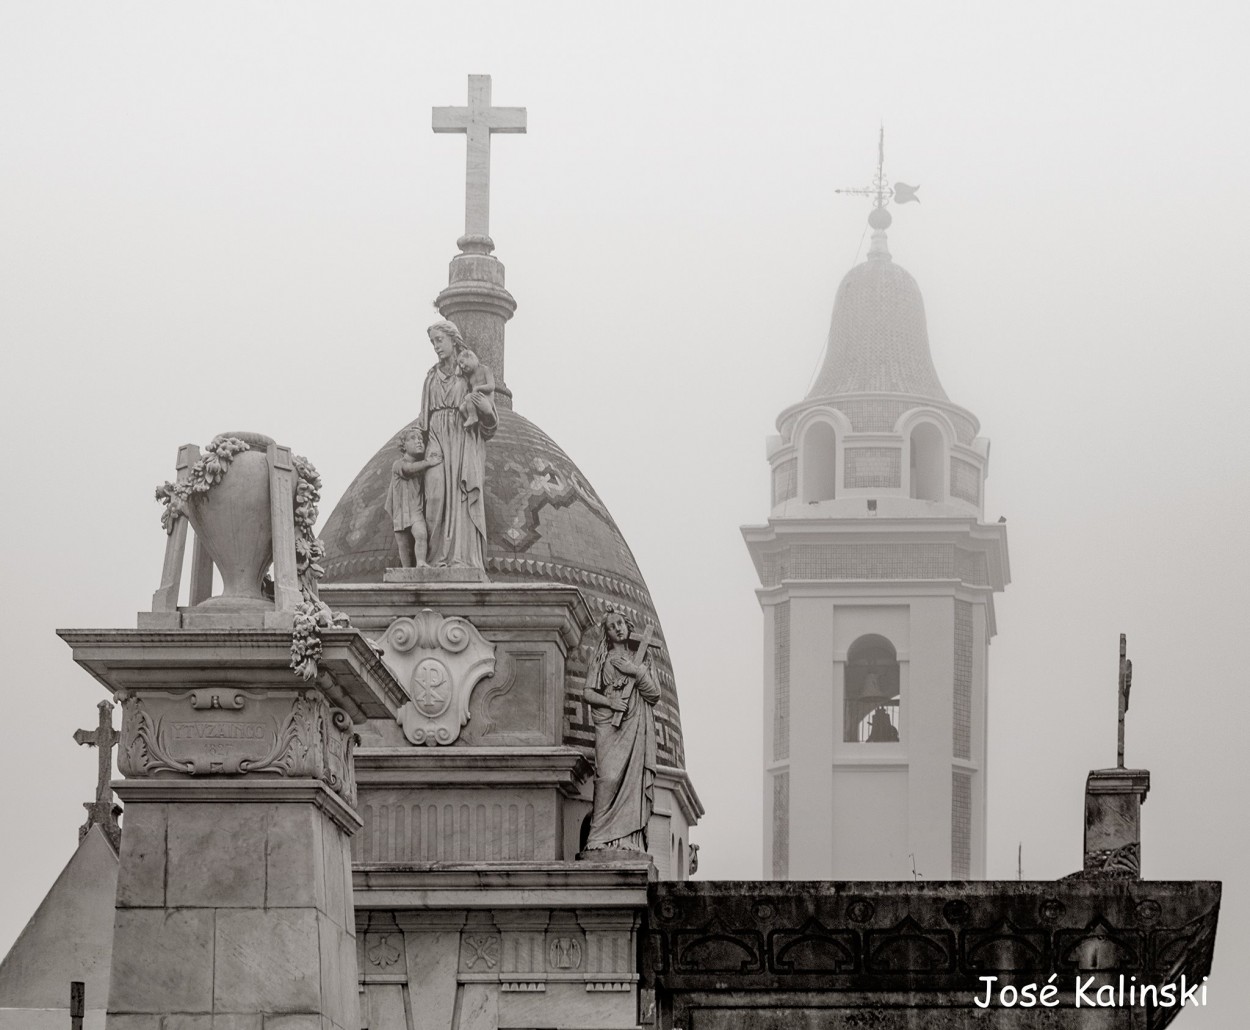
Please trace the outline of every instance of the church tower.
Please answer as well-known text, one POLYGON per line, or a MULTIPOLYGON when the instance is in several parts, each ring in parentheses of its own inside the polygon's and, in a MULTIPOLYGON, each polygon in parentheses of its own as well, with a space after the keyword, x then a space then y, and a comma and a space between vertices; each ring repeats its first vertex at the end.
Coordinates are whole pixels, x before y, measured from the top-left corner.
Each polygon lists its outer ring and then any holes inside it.
POLYGON ((983 483, 988 471, 989 445, 972 413, 947 399, 931 359, 922 297, 914 277, 894 262, 887 246, 888 200, 912 199, 910 186, 887 187, 879 166, 874 191, 877 203, 868 220, 874 232, 868 258, 847 273, 837 292, 823 366, 806 398, 782 411, 766 449, 771 469, 771 510, 767 524, 742 530, 762 586, 757 592, 764 616, 764 871, 775 879, 961 879, 985 876, 986 721, 988 645, 995 632, 993 595, 1010 581, 1005 525, 983 523, 983 483))

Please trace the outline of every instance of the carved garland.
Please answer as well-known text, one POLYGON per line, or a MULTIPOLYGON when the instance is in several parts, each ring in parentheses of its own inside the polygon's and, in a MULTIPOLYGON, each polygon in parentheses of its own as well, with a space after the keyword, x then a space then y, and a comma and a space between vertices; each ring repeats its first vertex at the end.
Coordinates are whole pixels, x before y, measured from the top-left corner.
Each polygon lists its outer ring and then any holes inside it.
POLYGON ((194 493, 206 493, 223 478, 236 454, 250 450, 250 445, 241 439, 218 434, 212 439, 201 456, 191 467, 186 478, 175 482, 167 481, 155 491, 156 500, 164 505, 161 518, 162 525, 167 534, 172 534, 178 519, 185 515, 185 504, 194 493))
POLYGON ((316 677, 322 649, 320 634, 321 628, 345 628, 351 625, 346 613, 332 611, 318 596, 318 582, 324 575, 325 544, 316 537, 313 527, 317 521, 321 479, 314 466, 304 457, 292 456, 298 479, 294 511, 296 563, 298 580, 303 600, 294 610, 290 664, 296 675, 307 681, 316 677))
MULTIPOLYGON (((293 619, 290 665, 296 675, 307 681, 316 677, 322 649, 320 631, 324 628, 347 628, 351 623, 346 613, 336 612, 318 598, 317 582, 324 574, 325 545, 314 533, 320 497, 321 479, 315 467, 305 458, 293 454, 292 461, 298 478, 293 517, 296 532, 295 549, 298 582, 303 600, 294 610, 293 619)), ((204 453, 191 467, 186 478, 175 482, 166 482, 155 491, 156 499, 163 504, 162 525, 167 533, 172 533, 179 518, 185 516, 185 505, 192 495, 207 492, 224 477, 236 454, 250 450, 250 444, 238 438, 218 435, 207 446, 204 453)))

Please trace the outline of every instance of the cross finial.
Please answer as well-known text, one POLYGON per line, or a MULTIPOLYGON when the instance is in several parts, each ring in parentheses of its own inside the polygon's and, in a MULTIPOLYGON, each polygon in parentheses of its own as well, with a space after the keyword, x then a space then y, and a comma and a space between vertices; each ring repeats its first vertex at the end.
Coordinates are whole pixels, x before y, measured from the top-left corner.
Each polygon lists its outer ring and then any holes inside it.
POLYGON ((110 784, 112 776, 112 751, 119 738, 112 724, 113 703, 103 700, 98 703, 99 717, 97 730, 91 731, 80 729, 73 734, 77 744, 98 747, 98 779, 95 801, 83 804, 88 813, 87 820, 79 830, 79 842, 83 840, 93 825, 99 825, 115 849, 119 849, 121 830, 116 817, 117 813, 110 784))
POLYGON ((1132 662, 1126 657, 1126 636, 1123 632, 1120 636, 1119 649, 1118 707, 1118 733, 1117 768, 1124 768, 1125 732, 1125 715, 1128 710, 1132 679, 1132 662))
POLYGON ((879 131, 877 168, 871 185, 867 187, 835 189, 834 193, 857 195, 871 197, 874 202, 873 210, 869 216, 869 225, 876 230, 883 231, 892 223, 892 217, 886 209, 891 200, 897 203, 920 202, 917 193, 919 186, 911 186, 900 182, 890 185, 887 180, 884 170, 884 128, 882 124, 879 131))
POLYGON ((493 247, 489 232, 490 138, 496 132, 521 133, 526 132, 526 109, 522 107, 491 107, 491 77, 487 75, 470 75, 468 85, 468 105, 464 107, 433 107, 432 127, 435 133, 459 132, 467 135, 465 236, 460 242, 461 250, 467 250, 466 243, 488 253, 493 247))

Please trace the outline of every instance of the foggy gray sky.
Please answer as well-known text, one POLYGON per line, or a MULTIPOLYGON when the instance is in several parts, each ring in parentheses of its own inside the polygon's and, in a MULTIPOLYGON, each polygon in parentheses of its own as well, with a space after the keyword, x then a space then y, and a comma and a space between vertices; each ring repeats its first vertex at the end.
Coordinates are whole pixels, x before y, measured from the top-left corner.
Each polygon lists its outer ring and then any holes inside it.
POLYGON ((164 542, 152 489, 171 475, 176 446, 237 428, 266 432, 314 460, 325 480, 323 519, 367 458, 416 411, 430 352, 423 335, 463 224, 464 139, 430 132, 430 106, 465 103, 467 73, 493 74, 495 104, 528 106, 529 133, 493 141, 492 233, 520 309, 508 328, 508 379, 519 411, 543 427, 578 463, 616 518, 647 579, 672 650, 692 778, 705 804, 700 878, 759 877, 761 617, 739 525, 766 519, 769 493, 763 443, 780 409, 802 398, 822 352, 837 282, 865 251, 866 202, 832 193, 871 180, 878 122, 885 119, 888 176, 921 185, 921 203, 897 209, 890 249, 923 289, 935 364, 951 400, 974 411, 993 444, 985 517, 1008 516, 1013 584, 997 600, 999 634, 990 649, 989 872, 1012 878, 1021 840, 1026 878, 1054 878, 1079 868, 1085 772, 1115 762, 1116 634, 1127 631, 1135 670, 1127 759, 1154 774, 1143 816, 1145 876, 1226 880, 1210 1008, 1184 1025, 1231 1028, 1250 951, 1245 676, 1250 440, 1247 430, 1250 126, 1245 5, 1079 4, 739 4, 466 4, 419 12, 414 4, 36 4, 0 3, 0 343, 3 347, 3 552, 6 745, 0 752, 6 831, 0 844, 0 952, 5 951, 72 851, 95 776, 95 755, 71 740, 103 694, 53 634, 55 626, 131 626, 158 583, 164 542))

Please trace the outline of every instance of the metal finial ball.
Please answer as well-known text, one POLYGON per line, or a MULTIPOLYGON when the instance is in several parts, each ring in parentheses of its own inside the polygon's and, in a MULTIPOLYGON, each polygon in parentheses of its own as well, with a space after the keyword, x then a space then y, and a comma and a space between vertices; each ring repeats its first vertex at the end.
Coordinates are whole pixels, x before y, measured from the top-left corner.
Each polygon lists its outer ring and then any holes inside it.
POLYGON ((886 230, 892 223, 892 217, 887 209, 883 207, 876 207, 869 213, 868 220, 869 226, 875 230, 886 230))

